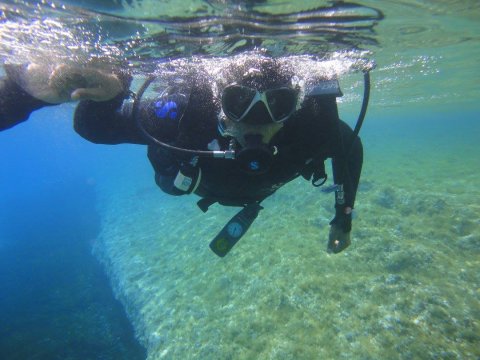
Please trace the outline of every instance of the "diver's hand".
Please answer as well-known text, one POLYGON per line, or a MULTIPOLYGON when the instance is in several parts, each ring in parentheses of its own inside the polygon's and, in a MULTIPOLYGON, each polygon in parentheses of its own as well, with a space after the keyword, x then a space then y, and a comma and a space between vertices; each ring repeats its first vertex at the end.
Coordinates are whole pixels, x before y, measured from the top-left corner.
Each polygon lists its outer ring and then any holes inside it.
POLYGON ((351 212, 351 208, 346 208, 341 210, 337 210, 337 212, 334 218, 330 223, 331 226, 329 234, 329 239, 327 248, 327 252, 332 253, 338 253, 342 251, 348 247, 351 243, 351 236, 350 236, 352 224, 351 212))
POLYGON ((72 101, 84 100, 105 101, 110 100, 120 93, 123 89, 122 83, 115 74, 93 68, 72 66, 63 64, 51 67, 34 64, 28 64, 22 77, 22 87, 31 95, 36 98, 49 103, 56 104, 72 101))

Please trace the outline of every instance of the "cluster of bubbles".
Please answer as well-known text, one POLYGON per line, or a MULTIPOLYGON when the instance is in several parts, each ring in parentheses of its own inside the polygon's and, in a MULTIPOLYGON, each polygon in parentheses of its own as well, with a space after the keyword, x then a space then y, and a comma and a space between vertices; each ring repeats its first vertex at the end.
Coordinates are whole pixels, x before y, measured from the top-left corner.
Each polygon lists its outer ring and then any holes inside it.
MULTIPOLYGON (((227 57, 196 57, 176 59, 158 64, 154 72, 157 78, 152 88, 154 94, 168 87, 180 88, 185 92, 192 83, 202 83, 210 86, 218 100, 224 88, 232 83, 239 81, 244 71, 261 68, 261 62, 272 61, 267 51, 258 50, 227 57)), ((322 80, 328 80, 337 79, 347 73, 370 70, 375 65, 373 61, 365 60, 365 56, 356 52, 336 52, 327 57, 320 58, 306 55, 293 55, 274 58, 279 70, 279 76, 290 79, 293 85, 300 88, 300 99, 322 80)))
MULTIPOLYGON (((298 8, 286 9, 293 13, 272 14, 253 12, 241 12, 247 2, 237 1, 197 1, 196 14, 187 14, 182 18, 172 16, 152 18, 141 18, 142 10, 150 3, 132 1, 124 4, 120 15, 118 9, 109 13, 44 0, 36 3, 19 0, 13 4, 0 2, 0 60, 4 63, 35 63, 47 66, 66 64, 78 66, 93 66, 97 68, 128 67, 138 76, 140 83, 143 76, 154 73, 158 78, 149 90, 158 91, 172 86, 187 88, 192 80, 207 82, 217 96, 232 79, 231 69, 247 63, 259 63, 270 57, 275 57, 282 71, 296 74, 292 81, 301 89, 301 96, 306 93, 321 80, 338 78, 346 73, 373 68, 370 51, 354 47, 326 49, 316 43, 322 39, 306 35, 305 30, 322 32, 325 26, 330 26, 332 31, 343 24, 335 23, 335 17, 354 16, 355 11, 363 11, 357 16, 369 18, 376 16, 370 8, 346 7, 337 9, 321 8, 305 11, 298 8), (233 39, 227 37, 221 41, 209 41, 208 36, 218 31, 225 31, 233 22, 255 27, 251 31, 265 25, 278 27, 287 33, 277 37, 276 32, 266 31, 257 35, 266 37, 257 46, 250 34, 237 33, 233 39), (219 24, 197 22, 201 33, 194 34, 192 29, 190 38, 182 33, 202 17, 219 24), (312 23, 297 24, 289 20, 296 16, 304 17, 312 23), (220 8, 223 12, 223 17, 205 15, 220 8), (308 52, 309 46, 318 46, 317 53, 308 52), (313 23, 315 19, 324 19, 317 24, 313 23), (325 23, 324 18, 332 18, 325 23), (299 26, 306 27, 301 32, 299 26)), ((173 6, 175 2, 162 2, 162 7, 173 6)), ((262 5, 272 11, 276 9, 262 5)))
POLYGON ((91 17, 77 8, 69 8, 64 5, 43 2, 36 3, 24 2, 6 3, 0 2, 0 59, 2 63, 35 63, 47 65, 63 63, 68 64, 85 65, 102 58, 104 62, 119 62, 123 55, 122 49, 105 41, 107 35, 100 24, 91 21, 91 17))

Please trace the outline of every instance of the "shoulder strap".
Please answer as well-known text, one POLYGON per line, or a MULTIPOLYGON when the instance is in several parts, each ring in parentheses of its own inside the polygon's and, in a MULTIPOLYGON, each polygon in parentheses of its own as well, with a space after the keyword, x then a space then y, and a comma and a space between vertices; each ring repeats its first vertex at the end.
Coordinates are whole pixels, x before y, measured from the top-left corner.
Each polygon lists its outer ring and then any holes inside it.
POLYGON ((327 180, 328 176, 325 170, 325 165, 324 163, 325 159, 321 158, 313 158, 308 161, 303 168, 300 173, 304 179, 311 181, 312 185, 316 187, 320 187, 320 186, 324 185, 327 180))

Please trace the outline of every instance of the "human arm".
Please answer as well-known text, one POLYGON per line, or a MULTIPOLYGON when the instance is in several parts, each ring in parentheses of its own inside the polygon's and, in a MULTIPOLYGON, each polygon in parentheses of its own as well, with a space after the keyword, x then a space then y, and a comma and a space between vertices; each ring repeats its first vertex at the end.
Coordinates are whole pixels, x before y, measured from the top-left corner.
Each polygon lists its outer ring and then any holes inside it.
POLYGON ((92 142, 108 144, 129 143, 145 143, 136 128, 127 104, 124 100, 128 96, 131 77, 127 71, 117 68, 113 69, 60 65, 52 66, 32 64, 26 65, 5 65, 4 68, 7 76, 0 80, 0 131, 10 128, 28 119, 32 112, 46 106, 50 106, 66 102, 81 100, 75 112, 74 121, 74 128, 83 137, 92 142))
POLYGON ((360 138, 357 136, 353 139, 353 130, 345 123, 339 120, 338 127, 338 138, 332 158, 334 180, 335 184, 339 184, 343 185, 343 192, 338 189, 336 193, 335 216, 329 225, 331 225, 327 250, 334 253, 339 253, 349 246, 351 242, 350 234, 352 226, 352 212, 354 205, 362 168, 363 158, 363 148, 360 138))
POLYGON ((0 131, 8 129, 18 124, 27 120, 32 112, 46 106, 53 105, 34 97, 24 90, 18 83, 19 76, 19 72, 23 70, 18 66, 6 66, 5 68, 6 76, 0 79, 0 131))
POLYGON ((350 245, 350 235, 352 224, 352 214, 363 162, 363 150, 361 141, 359 137, 353 137, 353 130, 339 118, 335 94, 317 96, 306 99, 304 107, 307 114, 313 114, 313 116, 305 116, 305 119, 314 119, 305 121, 305 128, 310 129, 305 136, 306 144, 313 144, 312 153, 316 154, 302 174, 306 179, 311 179, 314 184, 326 176, 324 166, 324 159, 332 158, 333 175, 336 186, 335 216, 331 223, 327 251, 335 253, 341 252, 350 245), (343 192, 339 190, 338 185, 342 185, 343 192), (338 196, 343 194, 343 200, 338 196))
POLYGON ((4 130, 27 120, 32 112, 43 107, 71 101, 83 100, 106 101, 116 97, 123 89, 123 85, 116 74, 109 71, 85 67, 77 67, 66 65, 40 65, 31 63, 23 65, 4 64, 4 69, 7 77, 0 79, 0 130, 4 130))

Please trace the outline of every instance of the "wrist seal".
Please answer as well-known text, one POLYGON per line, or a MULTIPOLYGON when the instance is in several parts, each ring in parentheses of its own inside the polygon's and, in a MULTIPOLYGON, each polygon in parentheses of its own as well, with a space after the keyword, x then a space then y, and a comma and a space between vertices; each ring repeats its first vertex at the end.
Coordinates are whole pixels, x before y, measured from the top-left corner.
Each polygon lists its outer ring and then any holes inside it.
POLYGON ((345 212, 345 207, 343 206, 336 206, 336 212, 335 216, 331 222, 330 221, 330 225, 334 225, 342 230, 347 233, 351 231, 352 227, 352 215, 351 213, 347 214, 345 212))

